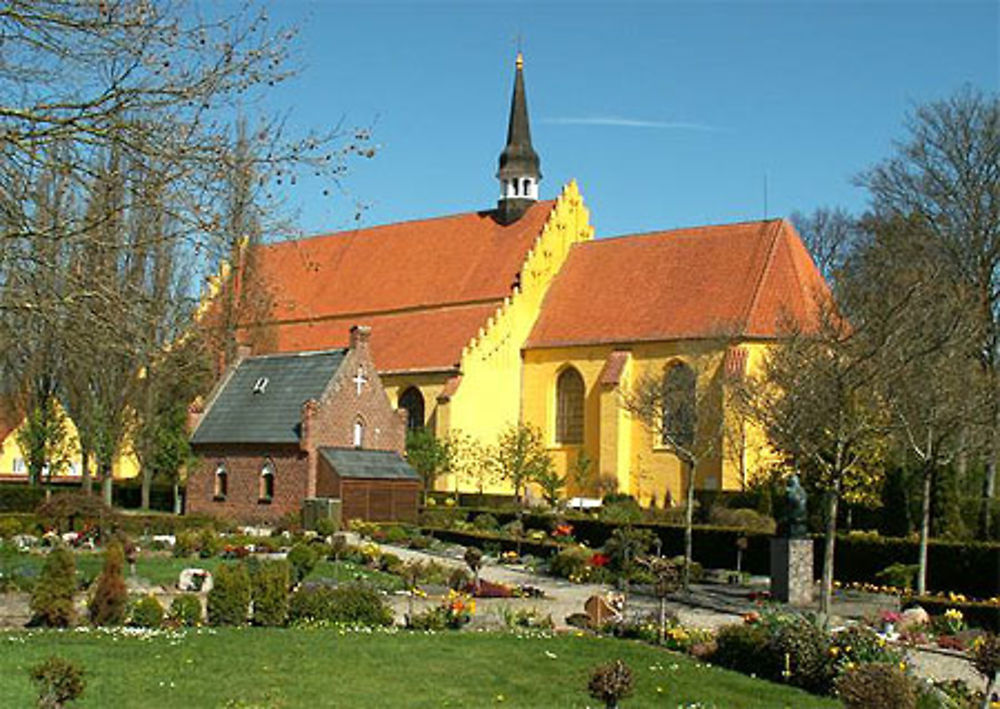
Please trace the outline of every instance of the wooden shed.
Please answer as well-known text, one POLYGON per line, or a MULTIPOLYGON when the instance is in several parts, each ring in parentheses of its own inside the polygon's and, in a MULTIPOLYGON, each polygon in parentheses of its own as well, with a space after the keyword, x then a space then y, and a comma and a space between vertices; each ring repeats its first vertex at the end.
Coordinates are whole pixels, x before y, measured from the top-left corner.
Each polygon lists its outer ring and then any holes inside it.
POLYGON ((415 523, 417 519, 421 482, 418 473, 395 451, 328 447, 321 447, 316 494, 322 497, 339 498, 342 502, 342 518, 345 522, 354 519, 369 521, 399 521, 415 523))

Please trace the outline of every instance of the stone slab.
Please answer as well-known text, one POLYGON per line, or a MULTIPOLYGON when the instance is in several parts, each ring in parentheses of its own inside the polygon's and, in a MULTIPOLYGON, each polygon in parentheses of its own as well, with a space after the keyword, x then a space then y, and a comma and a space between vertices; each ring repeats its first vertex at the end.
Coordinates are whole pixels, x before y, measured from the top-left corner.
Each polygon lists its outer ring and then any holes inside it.
POLYGON ((774 599, 796 606, 807 606, 812 603, 814 583, 813 576, 813 543, 811 539, 773 538, 770 547, 771 595, 774 599))

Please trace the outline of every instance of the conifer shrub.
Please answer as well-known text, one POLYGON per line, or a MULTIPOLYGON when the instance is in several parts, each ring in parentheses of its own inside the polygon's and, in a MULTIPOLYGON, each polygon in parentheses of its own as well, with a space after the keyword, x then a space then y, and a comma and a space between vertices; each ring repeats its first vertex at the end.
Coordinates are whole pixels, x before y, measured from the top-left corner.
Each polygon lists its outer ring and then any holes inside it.
POLYGON ((746 674, 768 675, 763 670, 770 638, 767 629, 761 624, 741 624, 725 625, 718 630, 716 638, 716 649, 710 658, 713 664, 746 674))
POLYGON ((293 585, 298 585, 312 572, 319 560, 319 555, 316 549, 311 545, 304 543, 300 543, 293 546, 286 557, 290 565, 291 563, 293 585))
POLYGON ((200 599, 197 595, 189 593, 177 595, 173 600, 169 610, 168 619, 175 625, 186 627, 195 627, 201 624, 202 618, 202 607, 200 599))
POLYGON ((208 623, 213 626, 234 625, 243 625, 247 621, 251 597, 251 588, 249 575, 246 566, 242 563, 225 563, 219 565, 216 570, 213 589, 208 593, 207 604, 208 623))
POLYGON ((57 656, 53 656, 29 669, 30 680, 37 685, 39 692, 37 703, 38 709, 60 709, 81 696, 85 688, 84 671, 80 665, 72 661, 57 656))
POLYGON ((291 596, 289 604, 288 622, 295 623, 321 622, 353 624, 367 626, 387 626, 393 624, 393 612, 383 597, 371 587, 361 584, 353 584, 337 587, 332 587, 320 585, 299 587, 291 596))
POLYGON ((76 615, 74 605, 74 596, 76 589, 76 572, 74 555, 62 546, 54 548, 48 555, 40 575, 34 586, 30 602, 31 617, 30 626, 69 627, 76 621, 76 615))
POLYGON ((223 547, 222 540, 212 527, 206 527, 201 532, 198 538, 198 552, 200 557, 204 559, 216 557, 222 551, 223 547))
POLYGON ((96 588, 88 607, 90 622, 96 626, 111 626, 120 625, 125 621, 128 602, 128 593, 124 576, 124 551, 120 542, 114 541, 108 547, 105 553, 104 567, 96 583, 96 588))
POLYGON ((138 599, 133 606, 129 622, 129 626, 144 628, 161 628, 164 618, 164 610, 162 605, 156 597, 151 594, 138 599))
POLYGON ((287 620, 289 604, 289 564, 282 560, 262 561, 254 565, 250 574, 253 611, 253 624, 261 626, 283 626, 287 620))
POLYGON ((823 694, 830 692, 834 671, 834 665, 828 635, 814 623, 803 617, 797 617, 792 620, 781 624, 771 639, 769 645, 772 677, 814 693, 823 694))
POLYGON ((192 531, 180 531, 175 536, 175 543, 173 549, 173 556, 177 558, 185 558, 193 555, 199 550, 199 535, 192 531))
POLYGON ((914 709, 917 705, 917 696, 913 681, 896 665, 880 663, 865 663, 846 670, 836 681, 836 690, 846 709, 883 709, 888 706, 897 709, 914 709))

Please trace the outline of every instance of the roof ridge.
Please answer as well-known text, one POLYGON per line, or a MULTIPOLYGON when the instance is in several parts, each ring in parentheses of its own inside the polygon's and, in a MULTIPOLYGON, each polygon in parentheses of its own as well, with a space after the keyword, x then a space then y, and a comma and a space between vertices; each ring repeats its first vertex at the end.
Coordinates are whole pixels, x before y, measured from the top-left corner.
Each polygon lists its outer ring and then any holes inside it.
POLYGON ((759 302, 761 293, 765 282, 771 270, 771 266, 774 260, 778 245, 783 229, 784 219, 770 220, 769 226, 773 227, 773 232, 765 260, 749 303, 743 317, 742 322, 741 332, 745 333, 749 331, 750 322, 759 302))
POLYGON ((350 349, 346 347, 340 348, 331 348, 320 350, 311 350, 291 352, 284 352, 266 353, 258 355, 251 355, 240 362, 240 365, 252 360, 305 357, 339 353, 344 354, 350 349))
MULTIPOLYGON (((290 243, 298 243, 327 238, 349 235, 353 236, 361 232, 415 224, 454 219, 474 215, 480 215, 487 216, 495 212, 496 207, 484 210, 474 210, 423 218, 415 218, 381 224, 377 224, 336 231, 311 234, 296 238, 290 238, 259 244, 258 248, 268 249, 290 243)), ((554 206, 557 200, 552 198, 547 200, 538 200, 530 209, 547 204, 554 206)), ((515 222, 508 226, 513 226, 520 222, 515 222)), ((501 228, 507 227, 498 223, 501 228)))
POLYGON ((653 237, 680 232, 696 232, 719 228, 771 224, 785 221, 784 217, 769 219, 749 220, 711 224, 683 226, 673 228, 600 237, 580 243, 600 244, 618 241, 625 239, 653 237))

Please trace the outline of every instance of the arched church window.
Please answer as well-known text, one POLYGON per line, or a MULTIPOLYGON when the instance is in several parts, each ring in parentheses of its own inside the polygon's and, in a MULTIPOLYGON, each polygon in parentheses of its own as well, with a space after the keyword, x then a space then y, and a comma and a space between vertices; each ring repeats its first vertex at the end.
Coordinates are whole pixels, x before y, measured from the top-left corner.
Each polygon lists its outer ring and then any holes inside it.
POLYGON ((364 422, 359 416, 355 421, 353 427, 353 446, 356 448, 362 448, 364 440, 364 429, 365 427, 364 422))
POLYGON ((423 428, 425 419, 425 406, 424 399, 419 389, 411 386, 404 391, 400 396, 398 402, 398 407, 407 410, 407 430, 418 430, 423 428))
POLYGON ((224 500, 228 492, 228 475, 225 463, 220 461, 216 467, 214 476, 213 497, 217 500, 224 500))
POLYGON ((673 447, 690 447, 694 441, 696 425, 696 375, 691 367, 682 362, 669 367, 664 374, 662 396, 662 444, 673 447))
POLYGON ((583 378, 575 368, 569 367, 562 372, 557 379, 556 392, 556 442, 566 444, 578 444, 583 442, 584 404, 584 398, 585 388, 583 378))
POLYGON ((261 468, 260 479, 260 493, 259 497, 262 502, 270 502, 274 496, 274 481, 275 473, 273 464, 267 460, 261 468))

